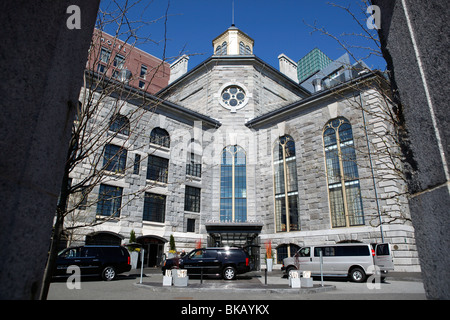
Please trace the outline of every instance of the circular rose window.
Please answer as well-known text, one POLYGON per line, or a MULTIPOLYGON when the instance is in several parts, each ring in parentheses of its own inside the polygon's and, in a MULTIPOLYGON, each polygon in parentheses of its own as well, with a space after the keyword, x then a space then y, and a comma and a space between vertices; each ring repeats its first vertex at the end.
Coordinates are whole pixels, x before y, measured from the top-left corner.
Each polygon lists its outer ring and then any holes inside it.
POLYGON ((236 110, 241 108, 245 106, 248 101, 248 97, 245 90, 239 86, 235 85, 231 85, 226 87, 221 91, 219 100, 222 106, 226 108, 231 110, 232 112, 236 112, 236 110))
POLYGON ((245 100, 245 92, 239 87, 235 86, 232 86, 225 88, 222 93, 222 99, 223 103, 231 107, 235 107, 239 108, 239 106, 243 104, 245 100))

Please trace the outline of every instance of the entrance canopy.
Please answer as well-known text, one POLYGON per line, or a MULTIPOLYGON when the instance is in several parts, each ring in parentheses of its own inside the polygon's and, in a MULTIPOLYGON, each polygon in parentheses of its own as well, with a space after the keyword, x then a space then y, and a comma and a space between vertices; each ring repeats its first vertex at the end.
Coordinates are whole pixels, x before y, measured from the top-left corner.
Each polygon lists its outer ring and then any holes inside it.
POLYGON ((207 222, 205 226, 209 236, 208 239, 208 246, 214 247, 223 246, 227 246, 244 247, 254 245, 259 245, 258 236, 261 232, 263 226, 263 222, 207 222))

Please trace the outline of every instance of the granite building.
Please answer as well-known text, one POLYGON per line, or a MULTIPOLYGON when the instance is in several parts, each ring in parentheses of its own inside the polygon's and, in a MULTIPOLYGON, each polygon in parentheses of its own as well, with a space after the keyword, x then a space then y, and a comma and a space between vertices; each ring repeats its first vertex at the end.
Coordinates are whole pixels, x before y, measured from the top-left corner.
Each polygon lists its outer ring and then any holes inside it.
MULTIPOLYGON (((128 243, 132 229, 146 250, 145 263, 150 266, 159 265, 167 252, 170 234, 174 236, 178 250, 190 250, 200 242, 205 246, 238 246, 248 249, 257 268, 264 264, 265 244, 270 240, 278 267, 283 259, 305 244, 334 243, 349 241, 372 242, 391 242, 397 271, 419 271, 419 266, 407 203, 401 194, 405 187, 397 174, 397 163, 389 164, 395 145, 388 137, 393 127, 383 112, 389 108, 389 100, 380 94, 385 79, 383 73, 370 71, 362 62, 351 64, 348 55, 328 61, 299 81, 298 64, 284 54, 279 55, 280 67, 276 69, 256 56, 254 52, 255 40, 234 25, 212 41, 213 55, 188 71, 188 57, 184 56, 171 64, 169 84, 155 94, 143 93, 139 99, 129 94, 125 98, 112 94, 103 101, 104 107, 92 122, 110 120, 109 134, 116 133, 97 157, 103 157, 101 164, 106 171, 105 177, 85 197, 86 206, 82 207, 83 216, 99 222, 78 230, 72 237, 72 243, 128 243)), ((72 181, 81 181, 91 167, 84 162, 71 175, 72 181)), ((124 90, 134 92, 139 89, 125 85, 124 90)))

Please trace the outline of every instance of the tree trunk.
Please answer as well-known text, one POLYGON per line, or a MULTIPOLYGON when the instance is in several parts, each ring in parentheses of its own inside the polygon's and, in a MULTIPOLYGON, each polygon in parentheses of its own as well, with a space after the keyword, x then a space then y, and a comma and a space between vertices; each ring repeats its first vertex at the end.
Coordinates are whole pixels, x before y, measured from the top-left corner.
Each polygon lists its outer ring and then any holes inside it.
POLYGON ((68 199, 70 194, 69 177, 69 172, 71 165, 71 158, 74 148, 74 139, 72 138, 68 154, 68 159, 65 166, 64 174, 59 198, 56 211, 56 220, 53 229, 53 233, 49 252, 46 266, 44 272, 40 296, 40 300, 46 300, 48 293, 54 270, 55 270, 59 243, 60 243, 62 232, 64 228, 64 218, 68 199))

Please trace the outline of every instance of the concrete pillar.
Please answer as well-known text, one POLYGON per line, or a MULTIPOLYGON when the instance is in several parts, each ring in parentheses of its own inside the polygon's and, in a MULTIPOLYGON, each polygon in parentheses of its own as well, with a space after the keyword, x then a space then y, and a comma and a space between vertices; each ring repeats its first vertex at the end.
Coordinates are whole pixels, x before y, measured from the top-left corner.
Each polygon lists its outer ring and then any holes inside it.
POLYGON ((100 0, 43 0, 37 1, 15 0, 2 2, 0 13, 2 24, 0 31, 0 60, 2 75, 0 83, 0 127, 2 133, 0 159, 0 299, 34 299, 38 296, 49 247, 53 220, 74 116, 74 108, 77 104, 90 41, 100 0), (72 4, 78 6, 73 10, 67 10, 72 4))
POLYGON ((410 207, 412 219, 416 234, 416 240, 427 297, 431 299, 450 299, 450 293, 450 192, 450 171, 449 167, 450 157, 450 111, 447 100, 450 95, 449 76, 449 47, 450 27, 448 21, 450 14, 450 7, 445 0, 424 1, 416 0, 372 0, 372 4, 381 7, 381 28, 379 32, 384 57, 386 58, 396 99, 402 103, 398 113, 408 134, 403 139, 403 152, 406 158, 406 171, 410 196, 410 207))

